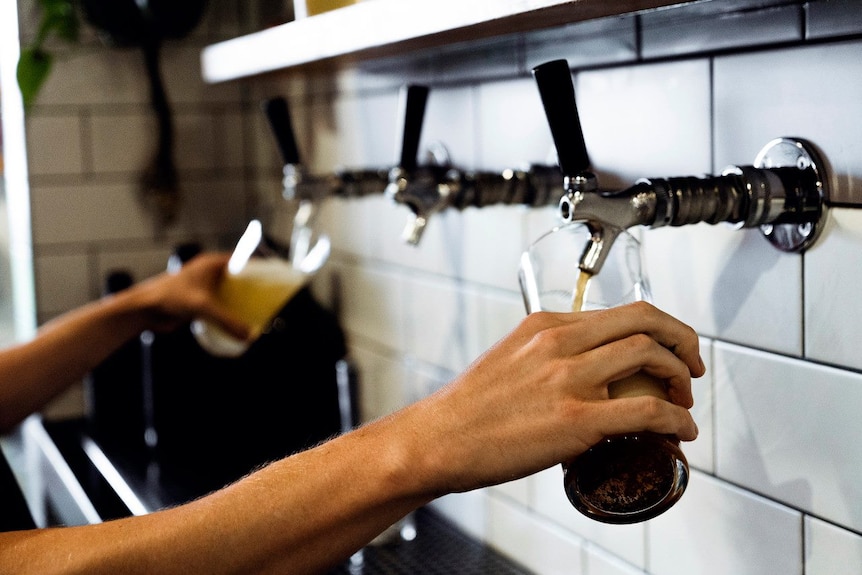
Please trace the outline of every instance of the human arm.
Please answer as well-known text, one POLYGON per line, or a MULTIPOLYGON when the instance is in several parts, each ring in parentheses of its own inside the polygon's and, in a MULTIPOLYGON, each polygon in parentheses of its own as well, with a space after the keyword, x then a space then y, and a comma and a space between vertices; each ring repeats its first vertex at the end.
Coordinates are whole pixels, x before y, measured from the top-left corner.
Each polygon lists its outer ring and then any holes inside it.
POLYGON ((619 308, 575 314, 534 313, 456 379, 436 393, 401 410, 309 450, 274 463, 228 487, 192 503, 142 517, 117 520, 98 525, 0 534, 0 572, 52 574, 73 572, 102 573, 320 573, 343 560, 404 514, 445 493, 461 492, 522 477, 575 457, 607 434, 646 429, 694 440, 698 431, 687 409, 692 405, 690 378, 704 374, 695 332, 645 302, 619 308), (668 381, 672 403, 649 397, 608 400, 608 383, 642 370, 668 381))
POLYGON ((60 316, 42 326, 33 339, 0 351, 0 432, 7 431, 85 375, 126 342, 146 330, 170 330, 198 316, 211 318, 239 337, 246 337, 247 328, 218 305, 214 297, 215 289, 229 256, 224 254, 204 254, 190 260, 178 273, 163 273, 113 295, 104 297, 60 316))

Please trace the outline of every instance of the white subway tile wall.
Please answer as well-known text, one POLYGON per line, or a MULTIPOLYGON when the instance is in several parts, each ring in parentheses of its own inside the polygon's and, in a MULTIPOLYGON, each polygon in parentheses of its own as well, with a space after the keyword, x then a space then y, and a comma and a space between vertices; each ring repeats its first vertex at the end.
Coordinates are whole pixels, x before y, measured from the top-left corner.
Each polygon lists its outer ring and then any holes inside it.
MULTIPOLYGON (((502 486, 442 498, 433 505, 467 531, 538 574, 849 574, 862 572, 862 529, 859 424, 862 317, 856 298, 862 249, 862 218, 853 206, 862 204, 862 39, 834 10, 859 14, 859 1, 818 2, 761 12, 720 17, 721 24, 758 23, 721 46, 692 38, 661 35, 675 20, 666 13, 638 43, 638 22, 624 19, 484 44, 475 54, 457 49, 364 65, 332 75, 319 73, 206 86, 200 80, 196 56, 209 34, 233 34, 231 0, 217 1, 207 32, 171 47, 165 73, 176 108, 184 203, 177 223, 160 233, 136 194, 137 174, 149 158, 154 137, 138 55, 89 45, 66 55, 28 118, 35 250, 40 316, 45 319, 98 295, 106 271, 124 265, 142 277, 158 270, 175 242, 196 239, 213 246, 230 242, 257 209, 286 227, 290 207, 280 199, 279 158, 256 103, 273 94, 289 96, 303 159, 312 171, 391 166, 397 157, 398 88, 405 79, 433 82, 420 149, 443 142, 455 165, 483 170, 553 162, 550 135, 527 64, 572 55, 577 95, 590 155, 604 187, 627 186, 639 178, 719 173, 727 164, 751 164, 760 148, 775 136, 798 136, 814 141, 828 159, 835 207, 820 242, 805 255, 778 253, 757 231, 705 225, 643 231, 644 258, 656 304, 691 324, 699 332, 709 374, 694 383, 699 439, 684 446, 693 470, 689 489, 679 504, 650 523, 620 527, 591 522, 577 514, 564 498, 559 467, 502 486), (751 38, 769 14, 777 14, 766 36, 751 38), (829 20, 840 23, 838 37, 829 34, 829 20), (790 42, 767 50, 763 42, 790 42)), ((406 246, 399 238, 411 212, 380 195, 323 202, 319 223, 333 238, 334 256, 314 287, 323 298, 338 304, 353 356, 361 371, 363 417, 378 417, 445 384, 524 316, 516 275, 521 249, 556 223, 554 207, 497 206, 434 215, 419 247, 406 246)), ((715 16, 694 11, 681 20, 698 27, 715 16)))
POLYGON ((856 373, 724 343, 716 343, 714 362, 716 429, 716 471, 718 476, 824 519, 862 531, 862 507, 856 504, 862 496, 862 469, 858 464, 862 455, 862 446, 851 440, 858 425, 858 402, 862 400, 862 376, 856 373))
POLYGON ((827 575, 839 572, 840 566, 847 566, 849 574, 858 565, 862 556, 862 536, 847 531, 826 522, 807 516, 805 520, 805 546, 804 571, 806 575, 827 575))
POLYGON ((846 311, 858 307, 859 286, 862 281, 859 272, 862 268, 862 211, 849 209, 833 209, 822 240, 806 253, 805 260, 804 311, 806 356, 811 359, 835 365, 845 366, 862 371, 862 356, 859 352, 859 343, 862 339, 862 325, 856 314, 846 311))
POLYGON ((673 175, 698 175, 710 172, 710 64, 706 58, 592 71, 578 74, 575 88, 578 108, 590 158, 603 186, 630 186, 637 178, 673 175))
MULTIPOLYGON (((648 572, 658 575, 680 575, 694 573, 706 575, 725 575, 730 573, 744 575, 776 574, 797 575, 803 573, 802 516, 800 512, 711 476, 704 475, 695 471, 685 495, 675 507, 648 523, 648 572)), ((857 569, 848 565, 834 565, 837 573, 853 573, 857 569)))
POLYGON ((487 516, 487 541, 502 553, 531 570, 552 575, 565 575, 582 571, 584 561, 583 540, 569 532, 551 523, 546 522, 523 507, 491 495, 488 499, 487 516))
POLYGON ((28 152, 28 162, 30 175, 41 175, 54 174, 58 175, 79 174, 84 171, 84 157, 82 151, 83 145, 81 141, 83 133, 82 118, 65 116, 44 116, 29 118, 27 124, 27 137, 29 141, 43 142, 41 146, 31 148, 28 152))
POLYGON ((751 163, 759 149, 773 138, 781 136, 801 137, 812 141, 828 160, 832 168, 830 181, 834 201, 857 204, 862 196, 862 167, 858 161, 862 144, 854 135, 862 125, 862 116, 855 113, 862 94, 862 62, 859 58, 859 41, 848 41, 813 46, 719 57, 714 60, 715 169, 719 170, 727 164, 751 163), (755 81, 760 90, 739 89, 755 81))
POLYGON ((528 67, 532 67, 549 60, 565 58, 573 68, 587 65, 608 64, 632 61, 637 55, 637 47, 636 32, 637 16, 622 16, 578 23, 549 30, 543 33, 528 36, 525 43, 525 60, 528 67))

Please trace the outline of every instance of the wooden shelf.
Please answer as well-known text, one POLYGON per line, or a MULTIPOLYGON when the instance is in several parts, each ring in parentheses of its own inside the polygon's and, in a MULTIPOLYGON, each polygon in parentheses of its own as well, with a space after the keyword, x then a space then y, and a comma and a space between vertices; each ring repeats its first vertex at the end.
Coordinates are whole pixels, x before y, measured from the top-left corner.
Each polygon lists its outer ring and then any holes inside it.
POLYGON ((683 3, 663 0, 367 0, 360 3, 208 46, 202 51, 202 73, 205 81, 212 83, 238 79, 291 68, 341 64, 408 53, 413 51, 456 43, 557 26, 599 18, 632 13, 683 3))

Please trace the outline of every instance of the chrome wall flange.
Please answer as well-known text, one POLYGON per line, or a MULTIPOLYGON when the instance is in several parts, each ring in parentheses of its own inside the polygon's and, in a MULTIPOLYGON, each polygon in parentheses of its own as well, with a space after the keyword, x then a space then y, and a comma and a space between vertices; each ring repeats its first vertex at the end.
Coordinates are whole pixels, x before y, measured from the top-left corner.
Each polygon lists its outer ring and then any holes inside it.
POLYGON ((754 167, 763 169, 791 167, 808 172, 810 176, 810 184, 799 190, 801 203, 805 210, 805 221, 799 222, 765 224, 760 227, 762 234, 775 247, 782 251, 800 253, 804 251, 814 243, 824 227, 827 214, 826 205, 829 196, 828 191, 829 184, 825 164, 815 147, 810 142, 795 138, 784 137, 774 139, 761 149, 754 161, 754 167))

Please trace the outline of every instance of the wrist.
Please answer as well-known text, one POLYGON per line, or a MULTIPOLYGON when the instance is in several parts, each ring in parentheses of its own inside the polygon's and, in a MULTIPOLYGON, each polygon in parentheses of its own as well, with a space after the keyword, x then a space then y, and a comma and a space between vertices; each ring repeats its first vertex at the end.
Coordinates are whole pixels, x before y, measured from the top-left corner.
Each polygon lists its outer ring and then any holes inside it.
POLYGON ((452 461, 452 453, 442 448, 451 443, 434 435, 439 427, 439 420, 428 414, 427 404, 420 401, 369 425, 367 431, 379 436, 379 441, 371 440, 381 452, 383 479, 388 489, 400 497, 420 500, 424 503, 458 490, 457 467, 461 461, 452 461))
POLYGON ((155 323, 152 319, 156 306, 149 294, 144 284, 138 284, 126 290, 103 297, 99 302, 106 314, 114 325, 115 329, 129 337, 131 337, 144 331, 153 328, 155 323))

